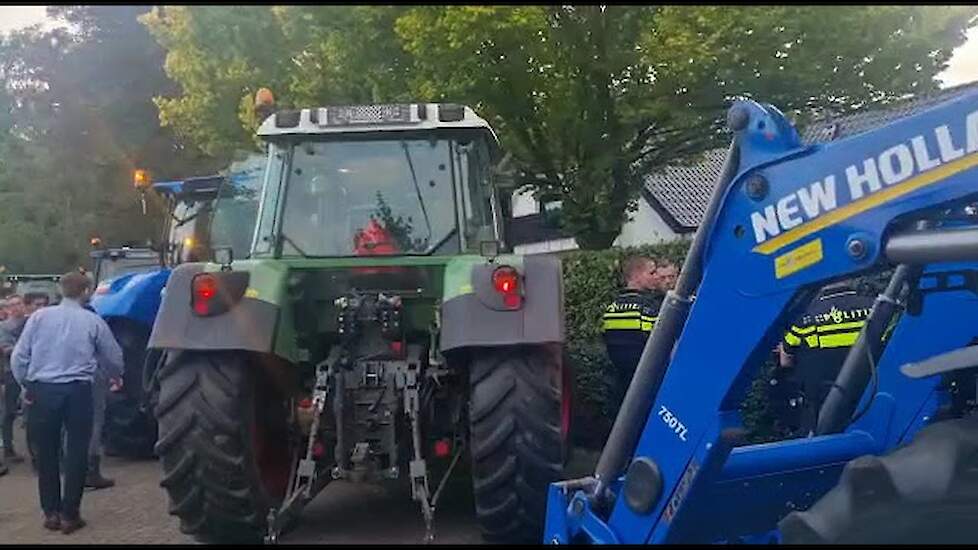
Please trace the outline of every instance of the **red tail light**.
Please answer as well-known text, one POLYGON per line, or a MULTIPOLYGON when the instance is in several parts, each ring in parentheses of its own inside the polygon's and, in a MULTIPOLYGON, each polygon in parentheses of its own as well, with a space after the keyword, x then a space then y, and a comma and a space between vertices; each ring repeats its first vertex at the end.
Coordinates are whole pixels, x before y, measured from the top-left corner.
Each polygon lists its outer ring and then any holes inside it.
POLYGON ((502 294, 514 294, 519 292, 519 276, 515 269, 511 267, 499 267, 493 272, 492 279, 495 289, 502 294))
POLYGON ((492 282, 496 291, 502 295, 504 306, 513 310, 521 306, 520 282, 519 274, 514 268, 507 266, 503 266, 496 269, 492 275, 492 282))
POLYGON ((216 279, 213 275, 204 273, 196 275, 192 282, 192 307, 196 314, 201 315, 208 315, 211 311, 211 305, 217 294, 217 290, 218 284, 216 279))
POLYGON ((436 457, 440 458, 444 458, 450 456, 451 452, 451 443, 446 439, 443 439, 435 441, 433 450, 436 457))

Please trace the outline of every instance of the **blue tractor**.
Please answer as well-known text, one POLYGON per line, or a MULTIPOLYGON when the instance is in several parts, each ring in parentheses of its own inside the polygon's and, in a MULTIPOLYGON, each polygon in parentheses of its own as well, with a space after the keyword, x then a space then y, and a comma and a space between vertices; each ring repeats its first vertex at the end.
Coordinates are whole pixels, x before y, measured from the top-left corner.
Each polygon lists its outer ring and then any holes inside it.
POLYGON ((975 543, 974 520, 978 515, 978 424, 976 392, 978 377, 978 180, 978 93, 973 90, 873 129, 822 144, 806 144, 777 109, 750 101, 737 102, 727 115, 734 137, 703 222, 695 237, 675 290, 668 294, 593 475, 550 485, 543 541, 548 544, 591 543, 975 543), (874 274, 889 278, 820 408, 813 434, 771 443, 746 445, 739 406, 765 358, 819 289, 835 281, 874 274))
POLYGON ((103 430, 103 442, 106 453, 110 455, 136 457, 152 457, 157 434, 155 423, 143 400, 142 383, 142 368, 147 359, 146 344, 161 301, 161 294, 173 266, 187 259, 201 258, 206 252, 206 230, 209 213, 223 178, 218 175, 155 183, 150 187, 166 202, 167 221, 158 251, 148 247, 118 247, 91 251, 96 287, 90 304, 107 322, 124 352, 125 370, 122 388, 109 396, 103 430))
POLYGON ((161 302, 162 294, 173 267, 184 262, 205 260, 212 251, 212 231, 222 246, 245 248, 241 243, 250 238, 256 211, 258 189, 256 156, 231 164, 227 173, 151 184, 152 190, 165 201, 168 220, 164 229, 159 250, 149 247, 127 246, 92 251, 96 289, 90 302, 94 310, 107 321, 124 352, 125 372, 122 388, 109 396, 103 432, 103 447, 108 455, 152 458, 158 430, 143 389, 143 366, 148 363, 154 364, 158 357, 147 352, 146 345, 161 302))

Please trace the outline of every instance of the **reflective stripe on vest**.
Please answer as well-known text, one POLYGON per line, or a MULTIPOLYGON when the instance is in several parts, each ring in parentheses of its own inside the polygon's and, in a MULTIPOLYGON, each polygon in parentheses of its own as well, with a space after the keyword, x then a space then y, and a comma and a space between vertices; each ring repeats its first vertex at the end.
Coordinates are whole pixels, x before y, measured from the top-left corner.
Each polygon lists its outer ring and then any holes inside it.
POLYGON ((639 330, 647 332, 651 331, 658 317, 642 315, 637 311, 632 312, 614 313, 605 313, 603 321, 602 331, 615 330, 639 330))

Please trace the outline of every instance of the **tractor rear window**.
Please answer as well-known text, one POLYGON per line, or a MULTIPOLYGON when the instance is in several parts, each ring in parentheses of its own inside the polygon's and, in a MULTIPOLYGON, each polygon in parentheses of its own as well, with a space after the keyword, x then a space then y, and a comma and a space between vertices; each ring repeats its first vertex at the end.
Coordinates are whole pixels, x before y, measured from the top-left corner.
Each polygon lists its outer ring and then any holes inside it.
POLYGON ((286 186, 284 211, 281 227, 282 255, 331 256, 361 256, 458 253, 459 237, 456 231, 456 201, 453 189, 453 169, 448 140, 401 140, 299 143, 294 148, 286 186))

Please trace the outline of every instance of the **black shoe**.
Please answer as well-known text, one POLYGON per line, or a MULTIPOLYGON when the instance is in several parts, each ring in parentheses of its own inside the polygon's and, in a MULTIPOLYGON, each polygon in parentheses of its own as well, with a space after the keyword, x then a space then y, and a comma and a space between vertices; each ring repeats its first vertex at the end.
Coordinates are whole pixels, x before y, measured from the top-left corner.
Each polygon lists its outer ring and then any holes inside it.
POLYGON ((112 487, 115 485, 114 480, 102 477, 100 473, 96 472, 87 474, 84 487, 95 490, 112 487))
POLYGON ((85 487, 94 489, 95 490, 111 487, 115 485, 114 480, 103 477, 100 471, 100 457, 89 457, 89 470, 85 479, 85 487))

